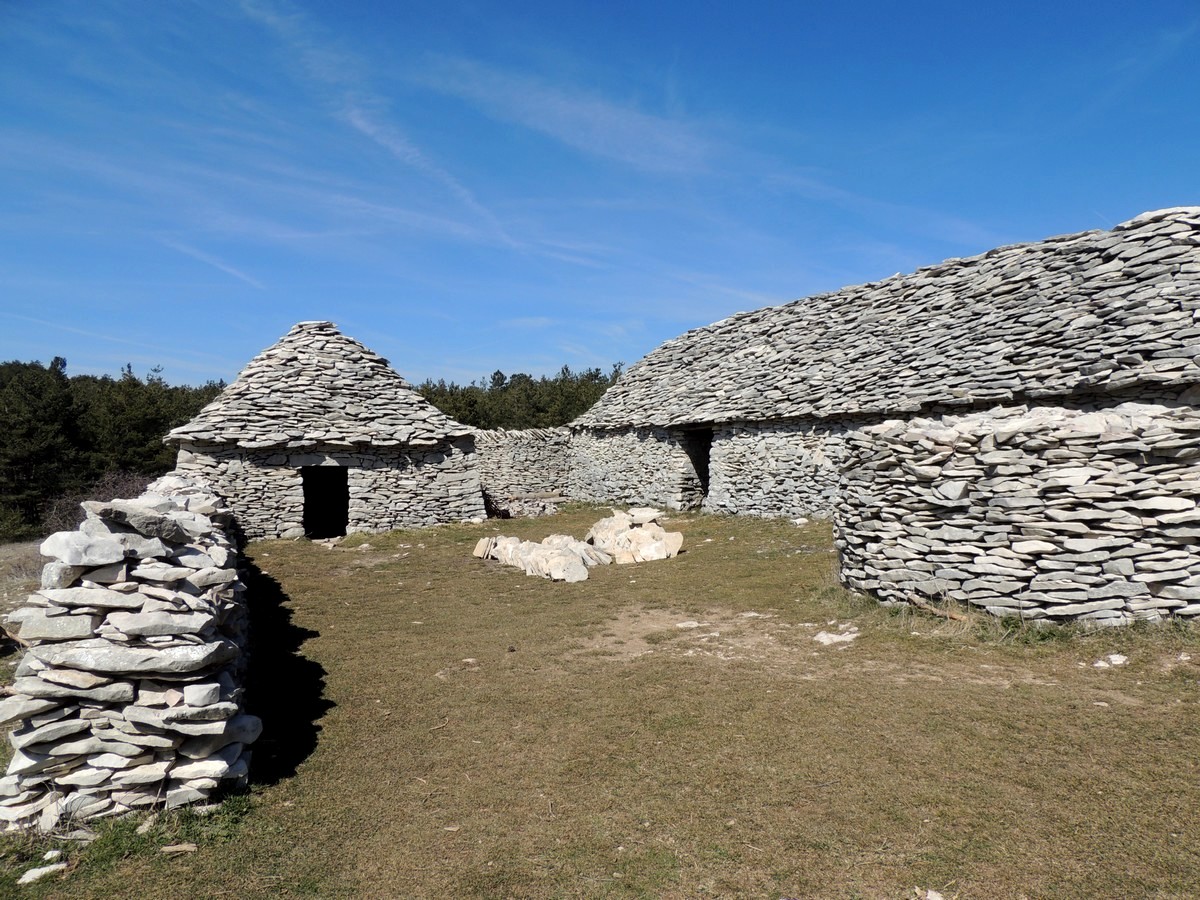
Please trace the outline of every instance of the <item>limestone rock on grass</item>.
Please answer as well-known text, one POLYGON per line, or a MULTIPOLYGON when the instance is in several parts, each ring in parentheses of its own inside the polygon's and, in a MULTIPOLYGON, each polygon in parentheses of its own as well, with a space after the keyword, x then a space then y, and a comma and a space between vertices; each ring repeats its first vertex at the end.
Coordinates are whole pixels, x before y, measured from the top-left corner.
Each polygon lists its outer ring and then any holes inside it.
POLYGON ((679 553, 683 540, 683 534, 665 532, 657 522, 663 513, 652 508, 637 508, 627 513, 614 510, 614 515, 596 523, 588 533, 586 541, 579 541, 568 535, 549 535, 540 544, 503 536, 480 538, 472 552, 476 558, 491 559, 523 570, 528 574, 565 582, 586 581, 588 567, 613 563, 631 563, 672 558, 679 553))

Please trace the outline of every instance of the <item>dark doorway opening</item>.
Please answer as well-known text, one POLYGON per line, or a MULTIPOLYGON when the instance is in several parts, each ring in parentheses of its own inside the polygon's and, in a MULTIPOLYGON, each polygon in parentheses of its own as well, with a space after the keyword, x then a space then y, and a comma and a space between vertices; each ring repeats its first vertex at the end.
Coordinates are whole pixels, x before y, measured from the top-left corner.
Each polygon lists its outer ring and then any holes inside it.
POLYGON ((713 428, 690 428, 683 431, 682 440, 682 445, 692 464, 698 478, 703 495, 707 497, 709 490, 710 454, 713 441, 713 428))
POLYGON ((348 469, 341 466, 313 466, 301 468, 304 502, 303 524, 306 536, 316 539, 344 536, 347 530, 349 507, 348 469))

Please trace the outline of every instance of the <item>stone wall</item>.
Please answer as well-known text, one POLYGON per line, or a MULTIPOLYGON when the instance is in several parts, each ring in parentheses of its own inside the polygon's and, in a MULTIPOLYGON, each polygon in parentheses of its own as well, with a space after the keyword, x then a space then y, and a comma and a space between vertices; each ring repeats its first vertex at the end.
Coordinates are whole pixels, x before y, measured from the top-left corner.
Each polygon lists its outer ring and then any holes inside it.
POLYGON ((568 482, 568 452, 571 432, 566 428, 538 428, 540 429, 479 431, 475 433, 475 445, 483 491, 491 498, 511 498, 539 494, 566 494, 568 482))
POLYGON ((785 424, 735 425, 716 428, 710 454, 710 486, 703 507, 704 511, 769 517, 830 516, 837 493, 847 425, 839 423, 785 424))
POLYGON ((221 500, 195 481, 171 475, 156 481, 139 499, 86 503, 87 517, 75 532, 59 532, 42 543, 42 554, 52 558, 43 571, 42 588, 6 618, 7 628, 28 649, 17 668, 9 696, 0 703, 0 724, 18 722, 9 739, 15 750, 0 786, 0 828, 36 828, 47 833, 67 823, 163 804, 169 807, 206 800, 222 785, 241 783, 247 776, 251 743, 261 731, 261 721, 241 711, 248 615, 238 577, 238 555, 228 533, 230 513, 221 500))
POLYGON ((1055 621, 1079 619, 1108 624, 1200 614, 1200 411, 1190 406, 1127 403, 1099 411, 1023 406, 970 414, 885 422, 847 434, 843 491, 834 509, 842 582, 890 604, 946 598, 980 607, 996 615, 1055 621))
POLYGON ((692 508, 700 505, 704 495, 700 479, 686 449, 684 431, 646 428, 647 429, 579 430, 572 433, 569 450, 569 495, 577 500, 658 506, 674 509, 692 508))
POLYGON ((352 451, 343 449, 285 450, 247 450, 225 446, 185 445, 180 448, 176 470, 203 479, 227 500, 243 536, 248 539, 303 536, 304 495, 300 468, 310 466, 338 466, 347 467, 350 498, 348 532, 372 532, 481 518, 485 515, 478 468, 471 438, 466 437, 431 448, 384 449, 352 451))

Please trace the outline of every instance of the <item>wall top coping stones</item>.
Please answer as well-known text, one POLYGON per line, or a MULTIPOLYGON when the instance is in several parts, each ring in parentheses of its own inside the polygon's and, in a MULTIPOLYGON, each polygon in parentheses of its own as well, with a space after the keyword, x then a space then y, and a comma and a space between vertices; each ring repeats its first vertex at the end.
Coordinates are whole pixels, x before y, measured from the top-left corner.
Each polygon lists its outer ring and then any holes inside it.
POLYGON ((628 369, 593 408, 571 423, 573 428, 653 427, 859 415, 909 415, 933 405, 975 407, 981 403, 1113 392, 1148 384, 1190 385, 1200 380, 1200 207, 1182 207, 1145 213, 1108 231, 1091 231, 998 248, 972 258, 948 260, 915 272, 732 316, 667 342, 628 369))
POLYGON ((445 416, 413 389, 384 359, 339 331, 332 322, 310 321, 298 323, 277 343, 255 356, 235 380, 191 421, 171 431, 164 440, 168 444, 229 444, 248 449, 313 446, 348 447, 432 446, 473 433, 472 429, 445 416))
MULTIPOLYGON (((1106 409, 1085 412, 1055 407, 1029 407, 1024 405, 934 418, 891 419, 861 428, 864 435, 910 444, 925 437, 932 445, 949 446, 984 435, 992 436, 998 453, 1004 453, 1010 439, 1019 435, 1040 434, 1050 430, 1065 442, 1080 438, 1119 440, 1163 426, 1197 432, 1197 444, 1200 445, 1200 413, 1189 407, 1171 407, 1154 403, 1125 402, 1106 409)), ((853 444, 861 440, 852 435, 847 439, 853 444)), ((1175 436, 1173 431, 1164 429, 1164 436, 1175 436)))

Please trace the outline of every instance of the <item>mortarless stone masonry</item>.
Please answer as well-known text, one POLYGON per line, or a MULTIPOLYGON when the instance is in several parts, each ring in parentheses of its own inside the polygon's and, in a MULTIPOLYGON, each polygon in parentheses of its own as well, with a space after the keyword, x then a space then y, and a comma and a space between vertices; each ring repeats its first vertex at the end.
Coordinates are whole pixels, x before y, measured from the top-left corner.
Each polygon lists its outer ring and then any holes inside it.
POLYGON ((482 488, 488 498, 494 500, 516 499, 537 495, 562 493, 567 490, 570 432, 566 427, 517 430, 481 430, 474 433, 476 451, 478 455, 482 488))
POLYGON ((0 723, 18 722, 9 739, 15 751, 0 785, 0 829, 35 828, 46 834, 67 823, 158 805, 175 806, 206 800, 221 786, 245 781, 252 743, 262 730, 260 720, 241 711, 248 618, 238 574, 238 553, 227 531, 232 517, 222 501, 200 484, 171 474, 155 482, 139 499, 86 503, 87 518, 76 531, 53 534, 42 545, 42 554, 52 558, 43 571, 41 589, 7 618, 7 625, 28 648, 0 709, 0 723))
POLYGON ((841 578, 849 587, 874 594, 885 604, 950 597, 1002 616, 1054 620, 1079 619, 1111 624, 1200 614, 1200 507, 1200 412, 1193 408, 1130 403, 1091 413, 1054 407, 998 408, 983 413, 885 422, 849 435, 845 482, 835 514, 841 578))
MULTIPOLYGON (((842 549, 844 581, 887 602, 937 594, 1005 614, 1060 620, 1080 616, 1108 622, 1193 613, 1191 564, 1160 568, 1184 560, 1189 523, 1143 514, 1144 534, 1130 545, 1079 543, 1113 540, 1109 532, 1131 527, 1121 498, 1178 506, 1162 514, 1188 516, 1192 474, 1186 434, 1198 397, 1188 389, 1200 381, 1200 207, 1149 212, 1114 228, 997 249, 879 281, 731 317, 668 342, 628 369, 596 406, 572 423, 572 486, 589 499, 702 505, 705 510, 767 516, 833 515, 842 549), (890 431, 917 417, 935 431, 965 415, 977 444, 1002 443, 1011 417, 1026 415, 1090 423, 1089 413, 1128 417, 1130 401, 1144 407, 1124 429, 1139 435, 1121 455, 1104 436, 1073 434, 1064 447, 1020 443, 1021 460, 991 470, 977 460, 962 497, 931 494, 927 476, 942 463, 926 438, 899 439, 890 431), (1093 454, 1102 473, 1062 494, 1062 484, 1038 481, 1037 473, 1058 464, 1060 452, 1077 461, 1093 454), (999 571, 974 572, 954 556, 1001 556, 1014 553, 999 571), (1101 556, 1127 574, 1131 587, 1117 587, 1101 556), (921 528, 952 537, 953 550, 933 545, 921 528), (1074 578, 1076 589, 1039 590, 1046 582, 1074 578), (1143 571, 1127 561, 1141 554, 1159 571, 1143 571), (1077 518, 1057 529, 1044 523, 1066 512, 1077 518), (1004 494, 1019 475, 1028 478, 1015 498, 1004 494), (1034 545, 1024 538, 1032 531, 1045 531, 1034 545), (708 432, 707 453, 694 436, 708 432), (988 592, 991 582, 1016 593, 988 592), (1070 532, 1070 546, 1052 539, 1070 532)), ((951 455, 971 454, 963 439, 951 455)))
POLYGON ((305 468, 338 467, 346 469, 346 532, 367 532, 480 518, 485 515, 472 429, 446 417, 412 389, 381 357, 341 333, 329 322, 301 322, 276 344, 256 356, 229 387, 187 424, 173 430, 165 440, 179 447, 177 469, 207 481, 229 504, 245 538, 296 537, 305 535, 305 468))
POLYGON ((568 493, 572 498, 592 502, 617 501, 626 504, 660 506, 677 510, 697 506, 703 498, 702 486, 694 464, 685 448, 685 436, 678 430, 639 428, 609 430, 600 434, 586 429, 572 434, 569 449, 568 493))

